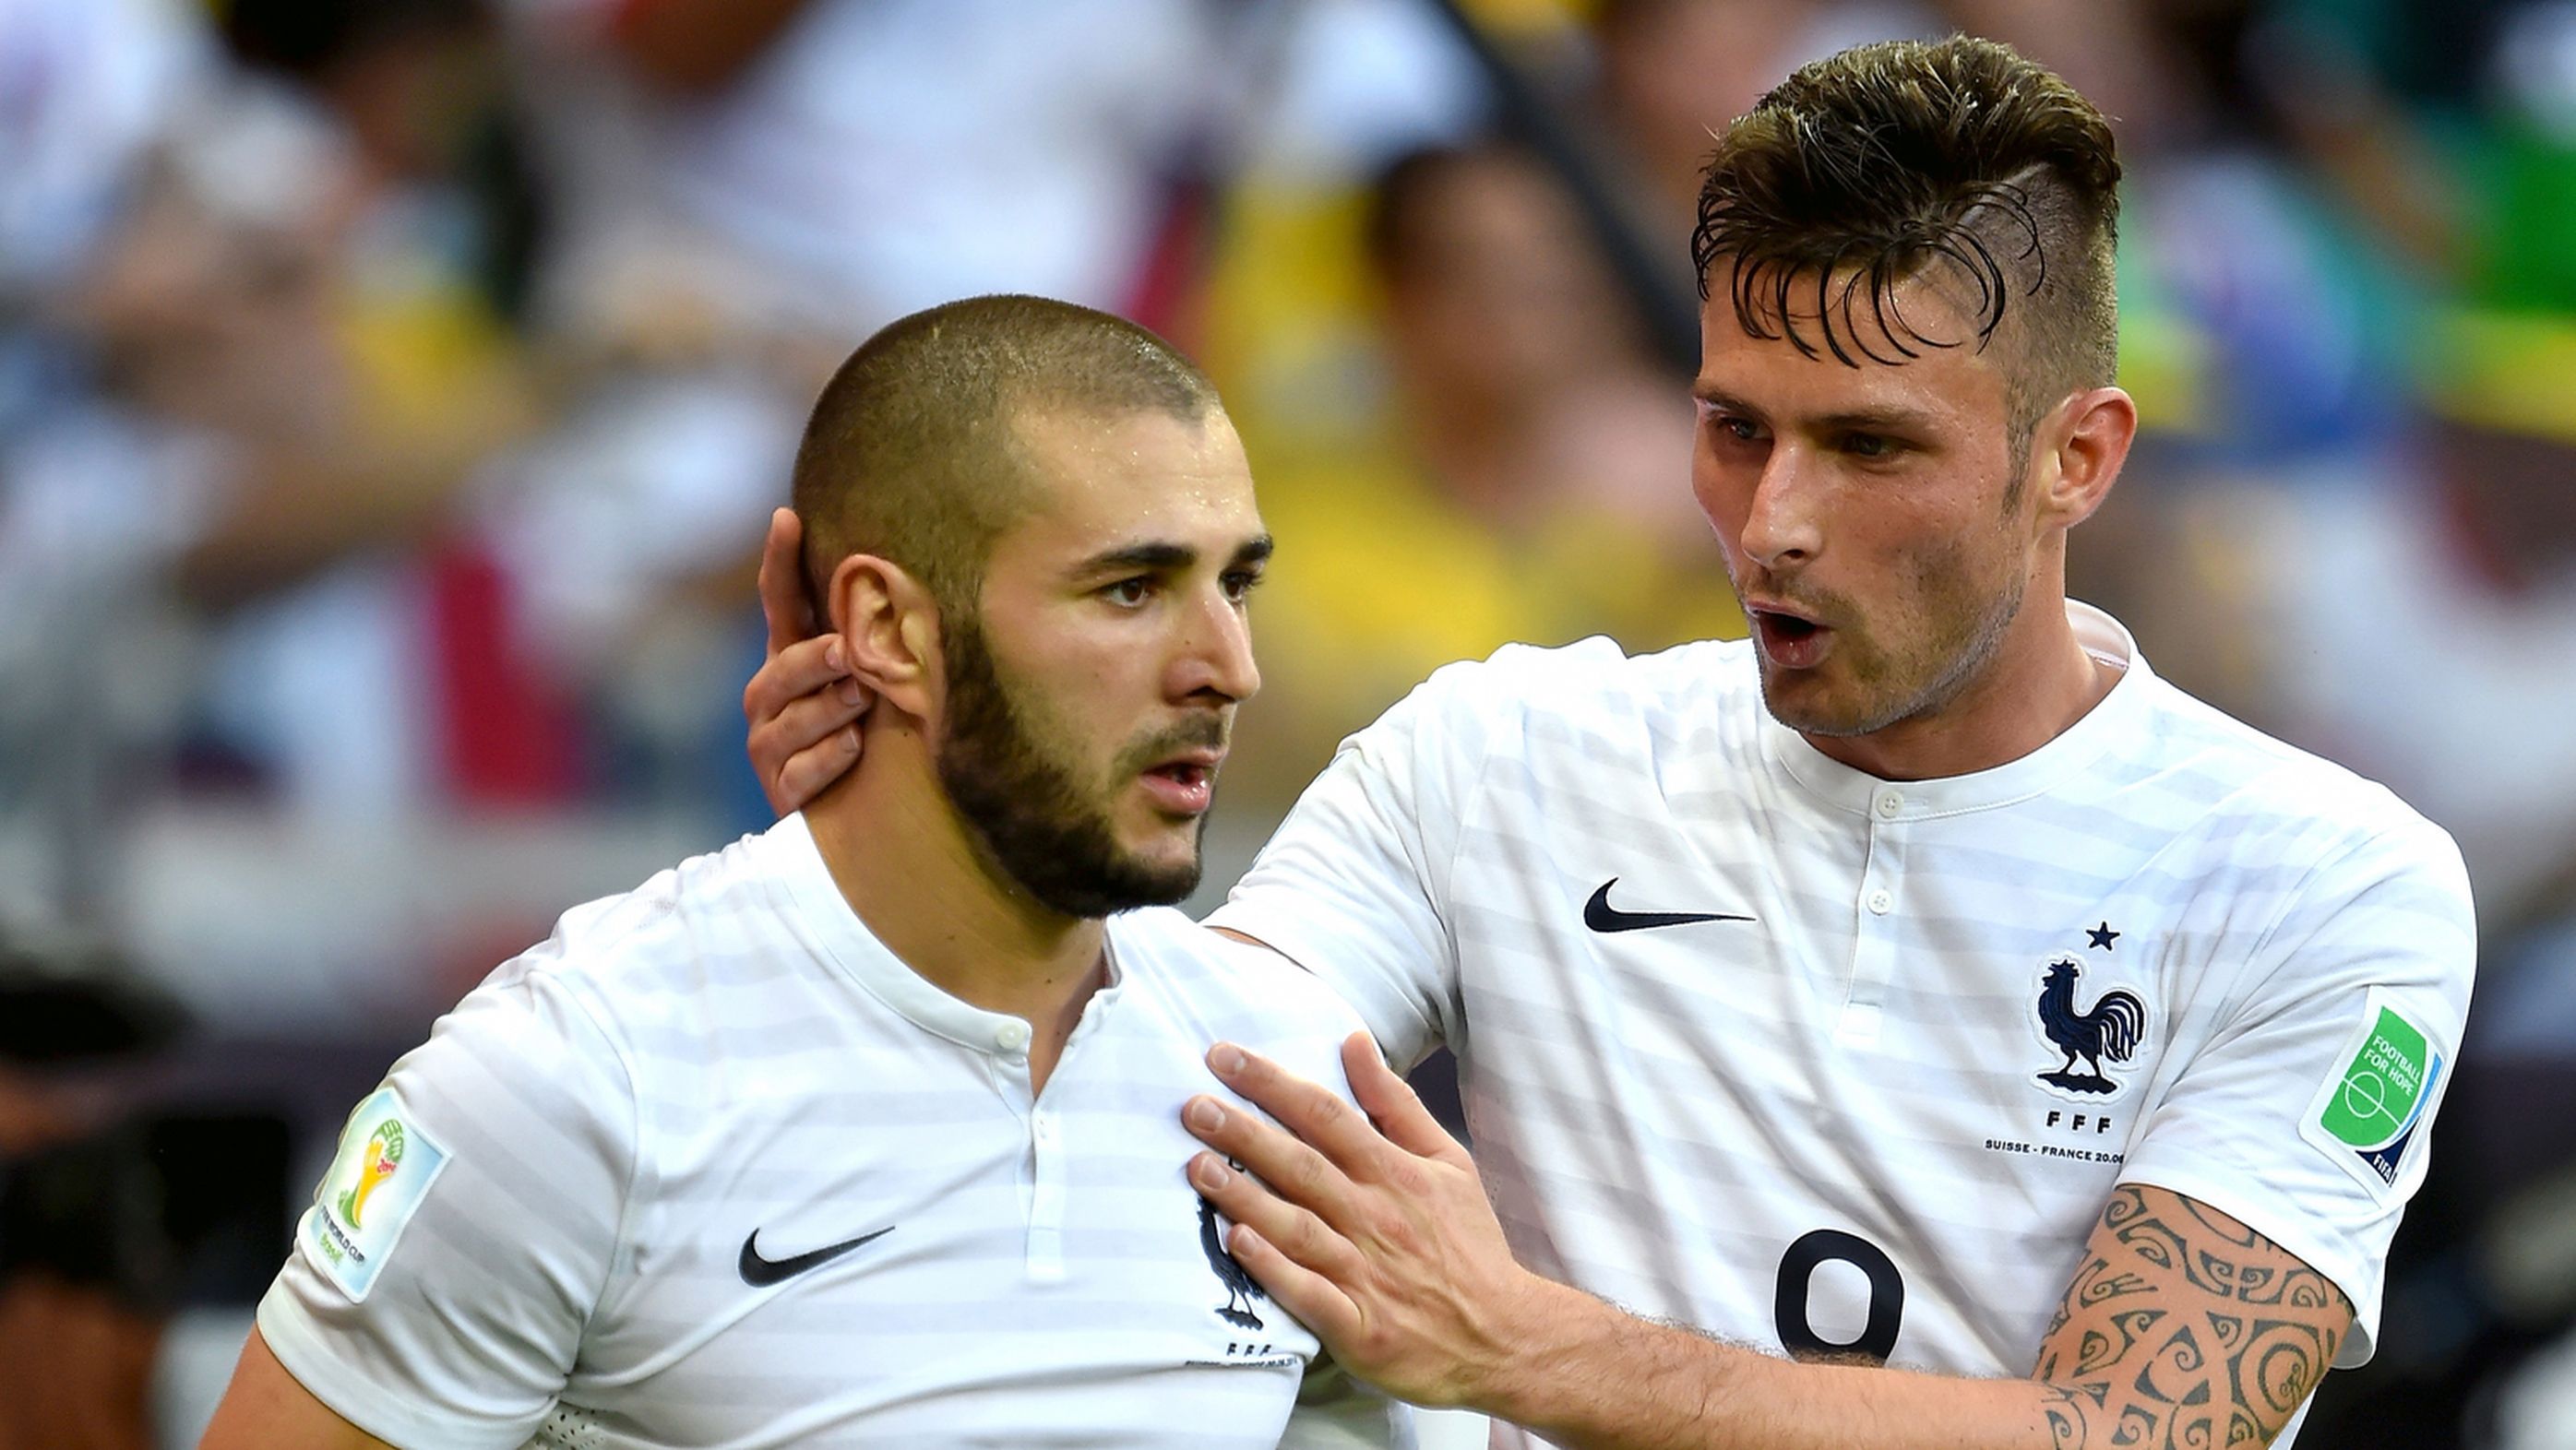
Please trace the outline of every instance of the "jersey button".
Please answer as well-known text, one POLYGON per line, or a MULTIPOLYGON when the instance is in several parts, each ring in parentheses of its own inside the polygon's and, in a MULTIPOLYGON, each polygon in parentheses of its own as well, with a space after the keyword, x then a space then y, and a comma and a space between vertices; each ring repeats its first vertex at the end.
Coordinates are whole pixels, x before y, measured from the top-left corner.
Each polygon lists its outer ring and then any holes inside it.
POLYGON ((1903 807, 1904 797, 1900 792, 1890 790, 1879 793, 1875 801, 1875 809, 1880 818, 1893 819, 1903 807))
POLYGON ((1014 1021, 1001 1026, 995 1033, 995 1044, 1006 1052, 1017 1053, 1027 1046, 1031 1038, 1031 1030, 1025 1022, 1014 1021))
POLYGON ((1885 915, 1892 909, 1893 903, 1892 894, 1884 888, 1871 893, 1867 900, 1868 909, 1874 914, 1885 915))

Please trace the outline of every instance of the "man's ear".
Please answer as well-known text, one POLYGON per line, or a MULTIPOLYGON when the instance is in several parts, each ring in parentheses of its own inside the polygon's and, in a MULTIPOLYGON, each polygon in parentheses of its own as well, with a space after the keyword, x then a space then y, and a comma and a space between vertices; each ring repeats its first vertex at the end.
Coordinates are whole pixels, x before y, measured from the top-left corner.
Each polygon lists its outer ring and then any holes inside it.
POLYGON ((2069 528, 2090 516, 2104 501, 2123 466, 2137 429, 2136 407, 2128 394, 2118 387, 2100 387, 2074 393, 2061 405, 2063 420, 2052 433, 2054 456, 2044 461, 2043 488, 2040 503, 2042 522, 2069 528))
POLYGON ((841 638, 852 676, 872 691, 880 702, 916 719, 930 719, 944 686, 941 669, 942 645, 938 608, 929 588, 901 567, 877 555, 853 554, 838 564, 825 592, 831 627, 841 638))

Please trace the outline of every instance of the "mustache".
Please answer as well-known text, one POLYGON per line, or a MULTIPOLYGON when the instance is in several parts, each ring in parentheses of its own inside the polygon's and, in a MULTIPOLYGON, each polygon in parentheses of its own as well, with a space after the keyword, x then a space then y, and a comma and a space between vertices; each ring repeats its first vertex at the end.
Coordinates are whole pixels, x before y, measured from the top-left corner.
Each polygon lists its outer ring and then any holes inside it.
POLYGON ((1844 601, 1836 594, 1785 589, 1776 578, 1745 579, 1739 585, 1739 598, 1757 596, 1780 601, 1805 617, 1827 626, 1836 626, 1849 615, 1844 601))
POLYGON ((1225 715, 1212 712, 1190 716, 1179 723, 1133 742, 1121 755, 1119 775, 1132 774, 1177 752, 1199 749, 1224 749, 1228 743, 1230 721, 1225 715))

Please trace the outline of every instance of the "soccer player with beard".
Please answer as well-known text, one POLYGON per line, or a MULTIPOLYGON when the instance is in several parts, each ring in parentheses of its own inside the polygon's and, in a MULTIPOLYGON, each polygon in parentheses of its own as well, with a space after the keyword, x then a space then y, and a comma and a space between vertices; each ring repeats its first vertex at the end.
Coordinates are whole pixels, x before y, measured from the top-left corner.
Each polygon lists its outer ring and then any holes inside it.
POLYGON ((1165 910, 1199 880, 1201 828, 1237 705, 1258 687, 1244 609, 1269 551, 1239 441, 1204 376, 1153 336, 1114 317, 1030 297, 955 302, 893 323, 857 350, 817 402, 795 468, 808 580, 851 672, 875 693, 861 766, 776 828, 565 915, 551 939, 495 971, 356 1110, 205 1442, 212 1447, 938 1445, 1272 1446, 1409 1444, 1407 1412, 1342 1378, 1224 1250, 1218 1214, 1185 1183, 1179 1105, 1203 1086, 1207 1044, 1235 1037, 1338 1083, 1337 1045, 1360 1023, 1330 992, 1165 910))
MULTIPOLYGON (((1504 1422, 1495 1443, 1735 1450, 1912 1450, 2281 1444, 2329 1367, 2366 1359, 2379 1321, 2383 1264, 2461 1039, 2476 951, 2467 881, 2451 840, 2383 788, 2259 734, 2164 684, 2117 621, 2065 596, 2065 536, 2101 503, 2125 461, 2137 414, 2114 380, 2117 166, 2109 122, 2061 80, 1999 45, 1958 38, 1860 47, 1802 69, 1724 132, 1704 179, 1694 253, 1705 291, 1693 485, 1756 635, 1630 659, 1603 639, 1449 666, 1341 748, 1211 924, 1268 945, 1341 991, 1397 1063, 1452 1046, 1478 1151, 1471 1164, 1359 1040, 1344 1058, 1363 1113, 1259 1053, 1213 1048, 1215 1078, 1269 1110, 1295 1137, 1216 1094, 1192 1103, 1193 1180, 1234 1219, 1237 1259, 1318 1329, 1343 1365, 1412 1400, 1477 1407, 1504 1422)), ((811 646, 784 649, 746 697, 764 777, 785 790, 832 763, 772 705, 817 678, 811 646)))

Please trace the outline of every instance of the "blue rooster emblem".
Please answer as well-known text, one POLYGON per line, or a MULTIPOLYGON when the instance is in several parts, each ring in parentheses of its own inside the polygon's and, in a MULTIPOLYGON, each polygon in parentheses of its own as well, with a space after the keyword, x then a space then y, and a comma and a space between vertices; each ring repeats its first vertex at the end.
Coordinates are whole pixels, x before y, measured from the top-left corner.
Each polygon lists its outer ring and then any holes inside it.
POLYGON ((1212 1268, 1227 1291, 1227 1302, 1215 1309, 1221 1318, 1241 1328, 1256 1330, 1263 1327, 1263 1321, 1253 1310, 1254 1303, 1266 1297, 1260 1286, 1224 1246, 1215 1203, 1201 1195, 1199 1202, 1199 1225, 1201 1246, 1212 1268))
POLYGON ((2077 1010, 2074 991, 2081 969, 2073 959, 2061 957, 2049 963, 2037 1005, 2039 1024, 2048 1041, 2066 1055, 2062 1067, 2037 1074, 2039 1081, 2074 1093, 2113 1094, 2120 1086, 2102 1073, 2101 1062, 2127 1063, 2137 1047, 2146 1025, 2146 1008, 2136 995, 2118 988, 2103 992, 2088 1011, 2077 1010), (2076 1071, 2078 1057, 2092 1064, 2089 1072, 2076 1071))

